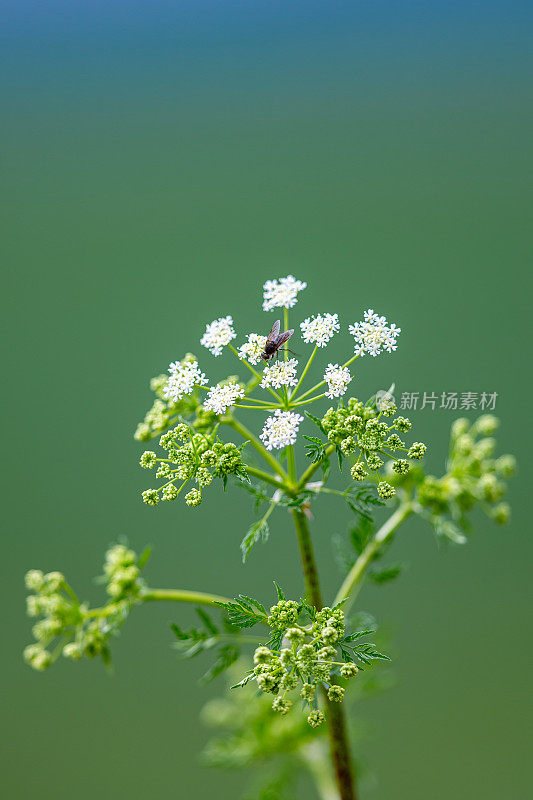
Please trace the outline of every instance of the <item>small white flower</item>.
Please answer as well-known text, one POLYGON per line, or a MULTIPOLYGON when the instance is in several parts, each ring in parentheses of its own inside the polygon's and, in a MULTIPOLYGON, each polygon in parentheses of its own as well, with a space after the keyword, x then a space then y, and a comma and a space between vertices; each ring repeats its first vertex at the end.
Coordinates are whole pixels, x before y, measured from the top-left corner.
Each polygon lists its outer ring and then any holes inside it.
POLYGON ((170 376, 166 385, 163 390, 163 394, 166 399, 175 402, 179 400, 185 395, 190 395, 196 385, 204 385, 208 383, 206 376, 200 370, 197 361, 189 361, 179 362, 177 361, 170 364, 168 369, 170 376))
POLYGON ((349 327, 350 333, 354 336, 355 342, 355 353, 362 356, 367 353, 373 356, 377 356, 384 350, 390 353, 397 349, 396 339, 401 331, 395 324, 387 325, 387 319, 383 316, 379 316, 370 308, 364 315, 364 321, 355 323, 349 327))
POLYGON ((328 398, 340 397, 346 393, 348 385, 352 378, 348 369, 337 364, 333 364, 329 363, 324 375, 324 379, 328 384, 328 391, 325 393, 328 398))
POLYGON ((306 343, 313 343, 323 348, 340 328, 337 314, 331 314, 327 313, 323 315, 318 315, 312 318, 308 318, 299 324, 302 331, 302 337, 306 343))
POLYGON ((254 365, 259 363, 267 338, 268 337, 252 333, 248 337, 248 341, 240 347, 238 352, 240 360, 247 360, 249 363, 254 365))
POLYGON ((286 277, 275 280, 266 281, 263 287, 263 310, 268 311, 278 307, 292 308, 296 304, 298 292, 306 288, 307 283, 296 280, 291 274, 286 277))
POLYGON ((269 417, 266 421, 260 436, 267 450, 280 449, 292 444, 296 441, 298 431, 303 417, 296 413, 277 409, 274 416, 269 417))
POLYGON ((206 410, 212 411, 217 414, 223 414, 227 408, 235 404, 237 399, 244 397, 244 388, 235 382, 230 383, 210 388, 206 399, 203 405, 206 410))
POLYGON ((285 361, 278 361, 270 366, 266 366, 263 372, 263 377, 260 386, 264 388, 271 386, 278 389, 282 386, 295 386, 297 383, 296 373, 298 361, 292 358, 285 361))
POLYGON ((215 320, 206 326, 206 330, 202 338, 200 343, 208 349, 215 356, 220 355, 224 346, 237 336, 233 328, 233 321, 231 316, 226 317, 215 320))

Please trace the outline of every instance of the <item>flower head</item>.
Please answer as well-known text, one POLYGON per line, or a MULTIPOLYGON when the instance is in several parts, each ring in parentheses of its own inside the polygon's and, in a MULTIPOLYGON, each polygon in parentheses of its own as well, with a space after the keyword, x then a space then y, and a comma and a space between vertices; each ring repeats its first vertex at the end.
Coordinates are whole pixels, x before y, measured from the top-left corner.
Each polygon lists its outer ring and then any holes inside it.
POLYGON ((239 349, 238 353, 240 360, 246 360, 251 364, 257 364, 261 359, 261 355, 264 349, 266 343, 267 337, 252 332, 248 337, 248 341, 243 344, 239 349))
POLYGON ((298 363, 296 359, 291 358, 286 361, 278 361, 270 366, 266 366, 263 372, 263 377, 260 386, 264 388, 271 386, 278 389, 282 386, 293 386, 297 385, 296 370, 298 363))
POLYGON ((168 369, 170 376, 163 392, 165 398, 174 402, 178 401, 185 395, 190 395, 196 385, 205 385, 208 381, 204 373, 200 371, 197 361, 187 361, 179 362, 177 361, 170 364, 168 369))
POLYGON ((235 404, 237 399, 244 397, 244 390, 242 386, 235 382, 231 382, 224 385, 218 385, 210 389, 203 405, 206 410, 212 411, 217 414, 223 414, 227 408, 235 404))
POLYGON ((307 319, 300 323, 300 327, 302 331, 302 337, 306 343, 313 343, 320 347, 324 347, 338 330, 340 327, 337 314, 331 314, 327 313, 323 315, 319 315, 307 319))
POLYGON ((295 442, 300 425, 303 420, 302 416, 293 412, 277 409, 273 416, 269 417, 266 421, 260 436, 267 450, 277 449, 281 449, 295 442))
POLYGON ((291 274, 286 277, 275 280, 266 281, 263 287, 263 310, 270 311, 278 307, 292 308, 296 304, 298 292, 306 288, 307 283, 296 280, 291 274))
POLYGON ((367 353, 373 356, 377 356, 384 350, 390 353, 397 349, 396 341, 397 337, 401 331, 395 324, 387 325, 387 319, 383 316, 379 316, 370 308, 364 315, 364 321, 355 323, 349 327, 350 333, 354 336, 355 342, 355 352, 359 355, 363 355, 367 353))
POLYGON ((215 320, 206 326, 206 330, 200 342, 204 346, 216 357, 220 355, 224 346, 228 345, 230 341, 237 336, 233 328, 233 321, 231 315, 215 320))
POLYGON ((345 394, 348 385, 352 378, 348 369, 337 364, 333 364, 329 363, 324 375, 324 379, 328 384, 328 389, 325 394, 329 398, 339 397, 345 394))

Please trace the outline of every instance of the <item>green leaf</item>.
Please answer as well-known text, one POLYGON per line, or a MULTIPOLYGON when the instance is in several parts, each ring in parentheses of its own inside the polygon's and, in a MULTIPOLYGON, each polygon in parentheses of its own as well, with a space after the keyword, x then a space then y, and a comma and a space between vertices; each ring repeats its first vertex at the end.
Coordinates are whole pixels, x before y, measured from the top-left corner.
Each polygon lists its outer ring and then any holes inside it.
POLYGON ((366 630, 360 630, 346 636, 341 640, 343 644, 349 643, 354 641, 365 636, 375 633, 375 629, 370 629, 366 630))
POLYGON ((240 654, 239 648, 233 645, 225 645, 221 647, 217 658, 210 668, 206 671, 200 680, 203 685, 210 682, 227 669, 237 660, 240 654))
POLYGON ((276 582, 277 581, 273 581, 274 584, 276 588, 277 592, 278 601, 283 600, 285 600, 285 596, 282 589, 280 587, 276 582))
POLYGON ((254 674, 254 670, 249 670, 245 675, 243 679, 239 682, 235 684, 230 687, 232 689, 241 687, 246 686, 249 681, 250 681, 254 674))
POLYGON ((197 607, 195 610, 198 615, 203 623, 207 631, 212 635, 218 635, 219 631, 207 613, 201 608, 197 607))
POLYGON ((368 577, 376 583, 379 584, 383 584, 391 581, 398 577, 402 570, 404 565, 399 563, 382 569, 378 571, 373 570, 368 572, 368 577))
POLYGON ((371 517, 364 516, 360 516, 355 526, 352 527, 350 531, 350 540, 353 548, 358 556, 361 554, 366 546, 373 536, 375 531, 375 524, 371 517))
POLYGON ((305 415, 319 428, 321 432, 325 434, 325 431, 322 424, 321 420, 307 411, 304 411, 305 415))
MULTIPOLYGON (((216 602, 215 605, 225 609, 229 622, 239 628, 246 628, 251 627, 260 622, 265 622, 266 616, 264 613, 260 612, 251 604, 249 600, 242 597, 238 597, 234 601, 224 602, 216 602)), ((261 605, 257 603, 257 606, 261 605)))
POLYGON ((145 566, 151 556, 152 548, 150 545, 146 546, 138 559, 137 564, 138 568, 141 569, 145 566))
POLYGON ((251 526, 241 542, 240 547, 242 554, 242 561, 244 564, 249 554, 257 542, 262 541, 263 543, 267 541, 270 533, 269 529, 268 522, 263 518, 251 526))

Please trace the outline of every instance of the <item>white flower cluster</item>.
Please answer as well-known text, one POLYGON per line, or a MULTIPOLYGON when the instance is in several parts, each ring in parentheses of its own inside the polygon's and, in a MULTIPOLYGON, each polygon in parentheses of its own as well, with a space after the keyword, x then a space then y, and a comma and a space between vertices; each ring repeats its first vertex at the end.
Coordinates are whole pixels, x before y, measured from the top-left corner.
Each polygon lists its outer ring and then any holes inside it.
POLYGON ((312 318, 308 318, 301 323, 300 326, 302 333, 302 337, 306 343, 313 343, 320 347, 324 347, 340 328, 337 314, 331 314, 327 313, 323 315, 318 315, 312 318))
POLYGON ((266 388, 270 386, 274 388, 279 388, 282 386, 295 386, 297 382, 296 374, 298 361, 292 358, 285 361, 278 361, 271 365, 264 368, 262 381, 259 386, 266 388))
POLYGON ((241 360, 246 360, 253 365, 258 364, 261 359, 261 355, 264 349, 266 343, 267 337, 254 333, 248 335, 248 340, 239 349, 238 353, 241 360))
POLYGON ((329 363, 324 375, 324 379, 328 384, 328 391, 325 393, 328 398, 340 397, 346 393, 348 385, 352 378, 348 369, 337 364, 333 364, 329 363))
POLYGON ((292 308, 296 304, 298 292, 306 288, 307 283, 296 280, 291 274, 286 277, 275 280, 266 281, 263 287, 263 310, 268 311, 278 307, 292 308))
POLYGON ((206 330, 202 338, 200 343, 208 349, 215 357, 220 355, 224 346, 237 336, 233 328, 233 321, 231 315, 226 317, 215 320, 206 326, 206 330))
POLYGON ((267 450, 280 449, 292 444, 296 441, 298 431, 300 425, 303 420, 302 416, 293 412, 277 409, 273 416, 269 417, 266 421, 260 436, 267 450))
POLYGON ((378 316, 371 308, 364 315, 364 321, 355 323, 349 327, 350 333, 354 336, 355 342, 355 353, 362 356, 367 353, 373 356, 377 356, 384 350, 390 353, 397 349, 396 341, 398 334, 402 331, 395 324, 387 325, 387 319, 383 316, 378 316))
POLYGON ((163 391, 164 397, 168 400, 175 402, 179 400, 185 395, 190 395, 196 385, 204 385, 208 383, 206 376, 200 370, 197 361, 191 361, 179 362, 177 361, 170 364, 168 370, 170 374, 168 382, 163 391))
POLYGON ((223 414, 227 408, 235 404, 236 400, 244 397, 244 388, 234 381, 230 383, 210 388, 206 399, 204 403, 204 408, 217 414, 223 414))

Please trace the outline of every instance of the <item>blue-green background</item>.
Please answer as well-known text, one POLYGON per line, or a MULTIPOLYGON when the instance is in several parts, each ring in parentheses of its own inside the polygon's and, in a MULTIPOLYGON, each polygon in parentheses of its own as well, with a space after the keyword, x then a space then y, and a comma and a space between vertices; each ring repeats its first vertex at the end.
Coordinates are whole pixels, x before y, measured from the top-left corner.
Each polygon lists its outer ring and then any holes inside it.
MULTIPOLYGON (((61 569, 81 593, 98 603, 100 590, 92 584, 108 542, 125 533, 136 548, 155 545, 147 575, 152 585, 255 594, 268 603, 274 576, 294 596, 302 587, 290 523, 280 511, 270 543, 240 565, 238 544, 253 514, 249 499, 233 490, 223 500, 215 490, 195 513, 178 504, 151 510, 138 501, 146 480, 131 433, 150 402, 147 379, 197 344, 207 321, 231 313, 240 332, 266 329, 273 319, 259 308, 263 280, 291 272, 309 284, 292 318, 327 310, 339 312, 345 325, 371 306, 403 327, 397 354, 358 362, 355 390, 364 396, 395 381, 400 391, 497 391, 503 449, 519 453, 528 430, 530 356, 521 350, 528 337, 530 277, 531 8, 520 2, 124 2, 2 2, 3 344, 3 647, 2 782, 6 798, 208 797, 237 798, 244 776, 218 775, 198 766, 196 757, 208 735, 197 720, 199 709, 222 687, 196 688, 200 664, 179 662, 170 647, 169 620, 188 620, 189 608, 140 607, 114 647, 115 675, 111 679, 98 664, 59 664, 46 675, 33 674, 19 656, 30 637, 22 580, 26 568, 61 569)), ((529 787, 527 751, 531 640, 527 602, 531 555, 526 450, 524 446, 521 474, 512 486, 513 524, 500 530, 480 516, 468 547, 442 549, 425 526, 413 521, 394 545, 394 555, 409 562, 409 571, 392 587, 366 589, 360 603, 394 634, 396 688, 360 709, 372 737, 361 747, 378 780, 365 798, 405 800, 525 797, 529 787)), ((315 536, 326 597, 332 597, 339 577, 331 553, 329 534, 345 530, 349 517, 333 503, 318 504, 315 536)), ((452 411, 413 412, 417 438, 431 442, 430 467, 441 470, 452 411)), ((228 356, 213 361, 205 351, 201 363, 214 380, 235 369, 228 356)), ((326 357, 343 358, 340 339, 326 357)))

